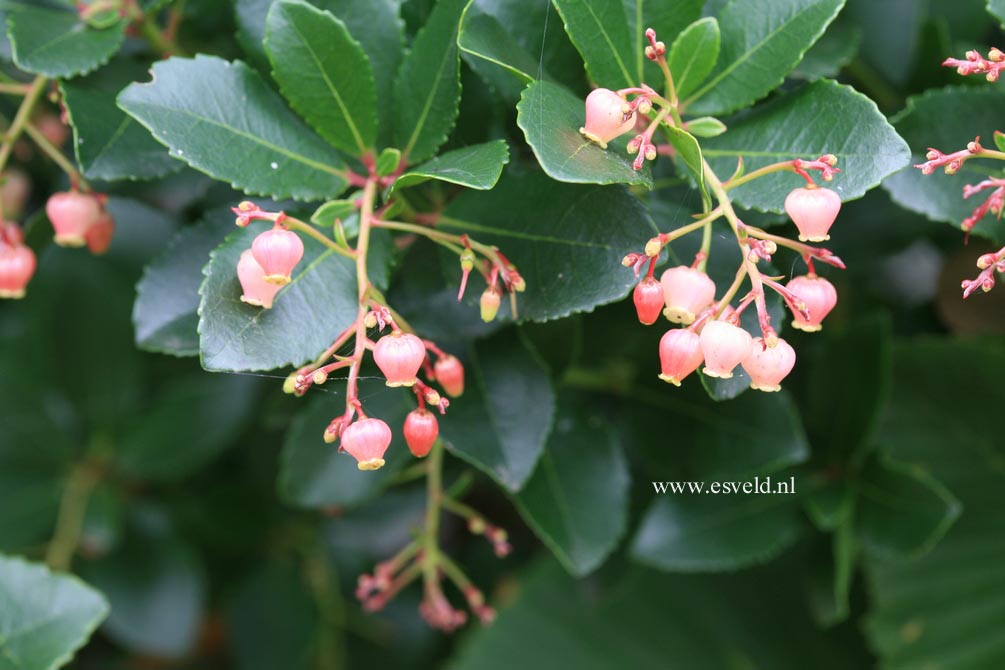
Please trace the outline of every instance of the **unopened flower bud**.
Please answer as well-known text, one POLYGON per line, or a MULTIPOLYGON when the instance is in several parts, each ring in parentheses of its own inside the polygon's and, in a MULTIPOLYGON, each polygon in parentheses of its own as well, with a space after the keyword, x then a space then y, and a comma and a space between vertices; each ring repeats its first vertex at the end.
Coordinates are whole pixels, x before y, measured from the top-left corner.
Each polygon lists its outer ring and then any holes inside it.
POLYGON ((661 252, 664 246, 660 237, 654 237, 647 242, 645 248, 645 254, 650 257, 658 256, 661 252))
POLYGON ((497 316, 501 303, 501 295, 498 289, 494 286, 489 286, 482 294, 480 300, 480 311, 482 320, 487 323, 493 321, 497 316))
POLYGON ((438 420, 434 414, 422 408, 414 410, 407 415, 404 424, 403 431, 407 446, 413 455, 417 457, 424 457, 429 453, 439 434, 438 420))
POLYGON ((638 112, 642 114, 649 114, 652 110, 652 105, 651 101, 647 98, 641 98, 637 106, 638 112))
POLYGON ((298 370, 288 375, 284 381, 282 389, 285 394, 295 394, 297 386, 297 379, 300 374, 298 370))
POLYGON ((511 289, 516 292, 524 292, 526 289, 526 282, 520 274, 514 270, 511 270, 508 274, 508 279, 511 289))
POLYGON ((313 383, 317 385, 323 385, 328 380, 328 376, 326 372, 322 369, 318 369, 313 373, 312 378, 313 383))
POLYGON ((959 160, 953 160, 945 166, 945 174, 949 175, 953 175, 957 173, 962 166, 962 162, 959 160))
POLYGON ((643 139, 641 136, 637 136, 629 141, 626 147, 626 152, 631 155, 637 154, 642 144, 643 139))
POLYGON ((460 255, 460 263, 463 271, 469 272, 473 269, 476 258, 474 251, 469 248, 465 248, 460 255))
POLYGON ((654 49, 651 45, 647 45, 644 50, 644 54, 647 59, 652 60, 656 60, 656 53, 654 49))
POLYGON ((996 47, 992 47, 989 51, 988 56, 988 60, 995 62, 1002 62, 1005 58, 1005 53, 1004 53, 996 47))
POLYGON ((652 161, 656 159, 658 154, 656 147, 652 144, 647 144, 645 150, 644 154, 646 159, 652 161))
POLYGON ((429 404, 435 406, 440 405, 442 399, 439 393, 435 389, 429 388, 424 392, 424 400, 429 404))
POLYGON ((487 525, 483 519, 479 517, 471 517, 468 521, 468 528, 471 533, 478 535, 485 533, 487 529, 487 525))
POLYGON ((378 320, 376 314, 372 311, 366 313, 363 320, 363 324, 365 328, 370 329, 375 328, 378 324, 378 320))
POLYGON ((633 292, 633 301, 636 308, 639 321, 645 325, 651 325, 656 322, 664 306, 664 299, 663 288, 660 282, 652 277, 648 276, 638 283, 633 292))
POLYGON ((988 253, 980 256, 977 261, 977 267, 982 270, 992 266, 998 261, 994 253, 988 253))
POLYGON ((434 365, 434 376, 436 380, 444 390, 451 397, 458 397, 462 395, 464 390, 464 369, 463 365, 459 359, 452 355, 448 355, 439 358, 434 365))

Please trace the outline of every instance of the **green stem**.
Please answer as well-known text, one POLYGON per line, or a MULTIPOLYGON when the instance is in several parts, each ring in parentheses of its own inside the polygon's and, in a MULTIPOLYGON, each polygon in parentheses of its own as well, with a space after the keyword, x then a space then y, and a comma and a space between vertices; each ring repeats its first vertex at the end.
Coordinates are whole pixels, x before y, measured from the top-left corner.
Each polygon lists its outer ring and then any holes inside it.
POLYGON ((4 169, 13 149, 14 145, 21 135, 29 121, 32 112, 43 92, 48 81, 45 76, 39 75, 32 81, 11 125, 5 134, 3 142, 0 146, 0 173, 4 169))
POLYGON ((428 582, 436 580, 436 571, 440 560, 438 544, 441 505, 443 500, 442 483, 442 473, 443 451, 442 441, 436 440, 427 458, 428 467, 427 484, 427 504, 423 542, 423 566, 424 580, 428 582))
POLYGON ((727 191, 764 176, 773 173, 783 171, 796 172, 792 161, 785 161, 765 166, 724 183, 722 188, 727 191))
POLYGON ((30 90, 30 84, 12 83, 0 83, 0 93, 21 96, 26 95, 30 90))
POLYGON ((48 157, 54 161, 67 175, 74 186, 81 186, 86 190, 90 190, 89 184, 73 164, 62 152, 59 148, 54 145, 45 137, 43 133, 30 123, 24 126, 24 131, 48 157))
POLYGON ((318 629, 318 667, 323 670, 333 670, 346 667, 342 631, 345 627, 346 619, 344 605, 339 589, 332 586, 338 582, 322 539, 318 538, 306 553, 305 560, 305 577, 315 602, 320 619, 318 629))
POLYGON ((80 540, 89 498, 101 480, 101 472, 97 464, 89 459, 73 467, 68 478, 60 501, 54 534, 46 551, 45 562, 53 571, 68 571, 80 540))
POLYGON ((173 55, 182 56, 187 55, 177 44, 174 40, 166 37, 157 24, 153 16, 145 13, 140 23, 140 33, 153 49, 158 52, 161 56, 166 58, 173 55))

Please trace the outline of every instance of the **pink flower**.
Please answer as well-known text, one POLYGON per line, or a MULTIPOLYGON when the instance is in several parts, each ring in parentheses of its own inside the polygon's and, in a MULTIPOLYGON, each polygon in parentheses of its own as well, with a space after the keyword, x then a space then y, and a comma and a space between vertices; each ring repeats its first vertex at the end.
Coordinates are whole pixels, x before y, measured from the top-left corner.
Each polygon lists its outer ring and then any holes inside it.
POLYGON ((597 144, 602 148, 606 148, 610 141, 632 130, 636 124, 633 112, 625 113, 625 109, 628 103, 615 92, 605 88, 599 88, 594 90, 587 96, 585 104, 586 120, 584 127, 580 127, 580 132, 583 136, 597 144))
POLYGON ((411 334, 395 331, 379 339, 373 351, 374 360, 386 379, 387 386, 395 387, 400 386, 413 386, 416 382, 416 376, 424 361, 426 354, 425 346, 419 338, 411 334))
POLYGON ((686 325, 691 324, 699 313, 714 302, 715 284, 704 272, 687 266, 678 266, 667 270, 661 276, 661 280, 666 306, 663 314, 672 322, 686 325))
POLYGON ((841 207, 841 200, 836 192, 823 188, 814 187, 793 189, 785 199, 784 207, 799 231, 799 241, 820 242, 829 239, 828 231, 832 226, 841 207))
POLYGON ((643 325, 651 325, 656 322, 664 305, 664 295, 661 283, 652 277, 647 276, 635 286, 633 298, 639 320, 643 325))
POLYGON ((751 378, 751 389, 769 392, 775 392, 781 390, 780 382, 790 373, 794 366, 796 358, 795 350, 784 340, 778 337, 775 347, 767 347, 761 337, 753 338, 750 354, 742 362, 743 368, 751 378))
POLYGON ((721 321, 711 321, 704 326, 700 338, 700 343, 705 362, 703 373, 708 376, 726 379, 732 377, 733 369, 742 361, 748 357, 751 349, 752 338, 747 331, 737 326, 721 321))
POLYGON ((106 252, 110 244, 115 231, 115 225, 114 220, 108 212, 102 211, 98 218, 84 233, 86 243, 92 254, 99 255, 106 252))
POLYGON ((423 408, 418 408, 408 414, 404 424, 404 436, 409 449, 413 455, 420 458, 427 455, 438 437, 439 432, 438 421, 434 414, 423 408))
POLYGON ((21 243, 9 244, 0 241, 0 298, 19 299, 24 297, 26 287, 34 273, 36 268, 36 260, 35 255, 31 249, 21 243))
POLYGON ((264 277, 265 281, 282 286, 290 282, 292 271, 304 255, 304 244, 296 234, 277 225, 257 236, 252 243, 252 251, 256 260, 265 273, 264 277))
POLYGON ((434 365, 434 375, 436 380, 450 397, 458 397, 463 394, 465 381, 463 364, 454 355, 447 355, 439 358, 434 365))
POLYGON ((671 329, 666 332, 661 339, 659 349, 661 368, 660 379, 680 387, 682 380, 695 371, 704 359, 701 347, 699 335, 688 329, 671 329))
POLYGON ((80 247, 85 245, 87 231, 101 217, 101 209, 97 199, 90 195, 83 194, 75 191, 54 193, 47 201, 45 210, 55 232, 55 243, 61 246, 72 247, 80 247))
POLYGON ((241 301, 247 304, 268 309, 272 307, 275 296, 281 290, 281 286, 266 281, 264 271, 255 258, 251 249, 243 251, 237 265, 237 274, 242 287, 241 301))
POLYGON ((803 302, 809 317, 808 319, 790 305, 794 318, 792 324, 794 328, 808 332, 813 332, 821 330, 821 323, 834 307, 837 301, 837 293, 835 287, 827 280, 812 273, 807 275, 794 277, 785 286, 803 302))
POLYGON ((389 446, 392 439, 391 430, 385 422, 379 419, 366 418, 355 422, 346 428, 341 435, 341 448, 355 458, 358 462, 358 469, 365 471, 380 469, 385 463, 383 456, 389 446))

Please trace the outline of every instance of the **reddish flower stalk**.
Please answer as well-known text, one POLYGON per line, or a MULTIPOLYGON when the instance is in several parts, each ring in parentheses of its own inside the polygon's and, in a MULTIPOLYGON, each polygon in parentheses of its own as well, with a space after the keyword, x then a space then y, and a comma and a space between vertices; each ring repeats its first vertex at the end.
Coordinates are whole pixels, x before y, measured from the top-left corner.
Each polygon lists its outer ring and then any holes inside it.
POLYGON ((997 48, 991 48, 986 59, 976 49, 965 52, 965 60, 953 58, 948 58, 941 64, 945 67, 955 67, 959 75, 966 76, 974 74, 984 74, 988 82, 994 82, 998 80, 1001 71, 1005 66, 1005 54, 997 48))
POLYGON ((963 299, 967 298, 978 289, 984 292, 990 291, 996 283, 994 273, 1005 274, 1005 246, 996 252, 984 254, 978 258, 977 267, 982 270, 974 280, 962 280, 961 285, 963 291, 963 299))

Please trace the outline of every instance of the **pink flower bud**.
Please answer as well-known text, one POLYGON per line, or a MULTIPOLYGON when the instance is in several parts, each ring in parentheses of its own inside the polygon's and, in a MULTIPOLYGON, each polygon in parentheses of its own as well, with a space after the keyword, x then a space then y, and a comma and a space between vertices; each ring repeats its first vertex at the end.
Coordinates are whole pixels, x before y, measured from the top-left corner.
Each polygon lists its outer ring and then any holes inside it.
POLYGON ((662 275, 661 280, 666 306, 663 314, 672 322, 687 325, 692 323, 698 313, 713 303, 715 292, 715 284, 704 272, 687 266, 679 266, 666 270, 662 275))
POLYGON ((727 379, 732 377, 734 368, 750 354, 752 339, 749 333, 740 327, 721 321, 711 321, 705 325, 700 337, 701 347, 705 362, 703 373, 708 376, 727 379))
POLYGON ((85 246, 87 230, 101 217, 101 210, 98 201, 92 196, 72 191, 53 194, 48 200, 45 210, 55 232, 55 241, 59 246, 74 247, 85 246))
POLYGON ((264 271, 256 260, 250 248, 242 253, 237 266, 237 272, 243 293, 240 300, 247 304, 268 309, 272 307, 275 296, 281 290, 281 286, 266 281, 264 271))
POLYGON ((380 469, 385 463, 383 456, 389 446, 392 439, 392 432, 386 423, 380 419, 366 418, 358 421, 345 428, 341 435, 341 448, 355 458, 358 462, 358 469, 366 471, 380 469))
POLYGON ((416 375, 421 367, 426 355, 425 347, 420 339, 414 335, 395 331, 379 339, 373 351, 374 360, 386 378, 386 384, 391 387, 415 385, 416 375))
POLYGON ((630 113, 626 115, 624 111, 625 100, 609 89, 599 88, 594 90, 587 96, 585 104, 586 120, 584 127, 580 128, 580 133, 603 148, 607 147, 608 142, 632 130, 635 125, 634 114, 630 113))
POLYGON ((434 375, 436 380, 450 397, 458 397, 463 394, 465 377, 463 364, 455 356, 447 355, 438 359, 434 365, 434 375))
POLYGON ((26 246, 19 244, 8 245, 0 241, 0 298, 19 299, 24 297, 25 289, 36 269, 36 260, 34 252, 26 246))
POLYGON ((682 380, 695 371, 702 362, 704 358, 701 347, 699 335, 688 329, 671 329, 664 334, 660 341, 659 350, 661 369, 660 379, 679 386, 682 380))
POLYGON ((799 241, 819 242, 829 239, 828 231, 832 226, 841 207, 841 200, 837 193, 829 189, 815 188, 798 188, 789 193, 785 200, 784 206, 786 211, 795 224, 799 232, 799 241))
POLYGON ((291 282, 291 273, 304 254, 304 244, 296 234, 279 226, 275 226, 257 236, 252 244, 252 251, 256 260, 265 272, 264 280, 281 286, 291 282))
POLYGON ((4 214, 11 219, 20 218, 30 193, 31 183, 27 175, 19 169, 11 167, 6 170, 0 178, 3 182, 0 186, 0 202, 4 214))
POLYGON ((85 232, 85 241, 92 254, 99 255, 105 253, 109 246, 114 235, 115 229, 115 225, 113 217, 107 212, 102 212, 99 217, 85 232))
POLYGON ((643 325, 651 325, 656 322, 664 306, 664 298, 663 289, 660 282, 651 277, 646 276, 634 289, 633 298, 639 320, 643 325))
POLYGON ((835 287, 827 280, 812 273, 807 275, 795 277, 788 282, 786 287, 801 300, 809 316, 808 320, 798 310, 792 309, 794 319, 792 324, 794 328, 808 332, 813 332, 821 330, 821 323, 834 307, 837 301, 837 293, 835 287))
POLYGON ((436 416, 424 408, 414 410, 407 415, 403 429, 406 442, 411 453, 417 457, 425 457, 429 452, 438 437, 439 431, 438 422, 436 416))
POLYGON ((795 351, 785 340, 775 337, 776 343, 774 347, 766 346, 764 338, 758 337, 753 340, 750 353, 741 365, 751 378, 751 388, 767 392, 775 392, 781 389, 780 383, 791 371, 794 366, 796 358, 795 351))
POLYGON ((501 295, 498 289, 493 286, 489 286, 482 294, 480 298, 480 312, 482 320, 487 323, 493 321, 498 313, 501 303, 501 295))
POLYGON ((58 115, 51 113, 43 113, 38 116, 34 123, 37 128, 48 141, 53 145, 57 147, 62 147, 66 142, 69 137, 70 131, 67 125, 63 123, 58 115))

